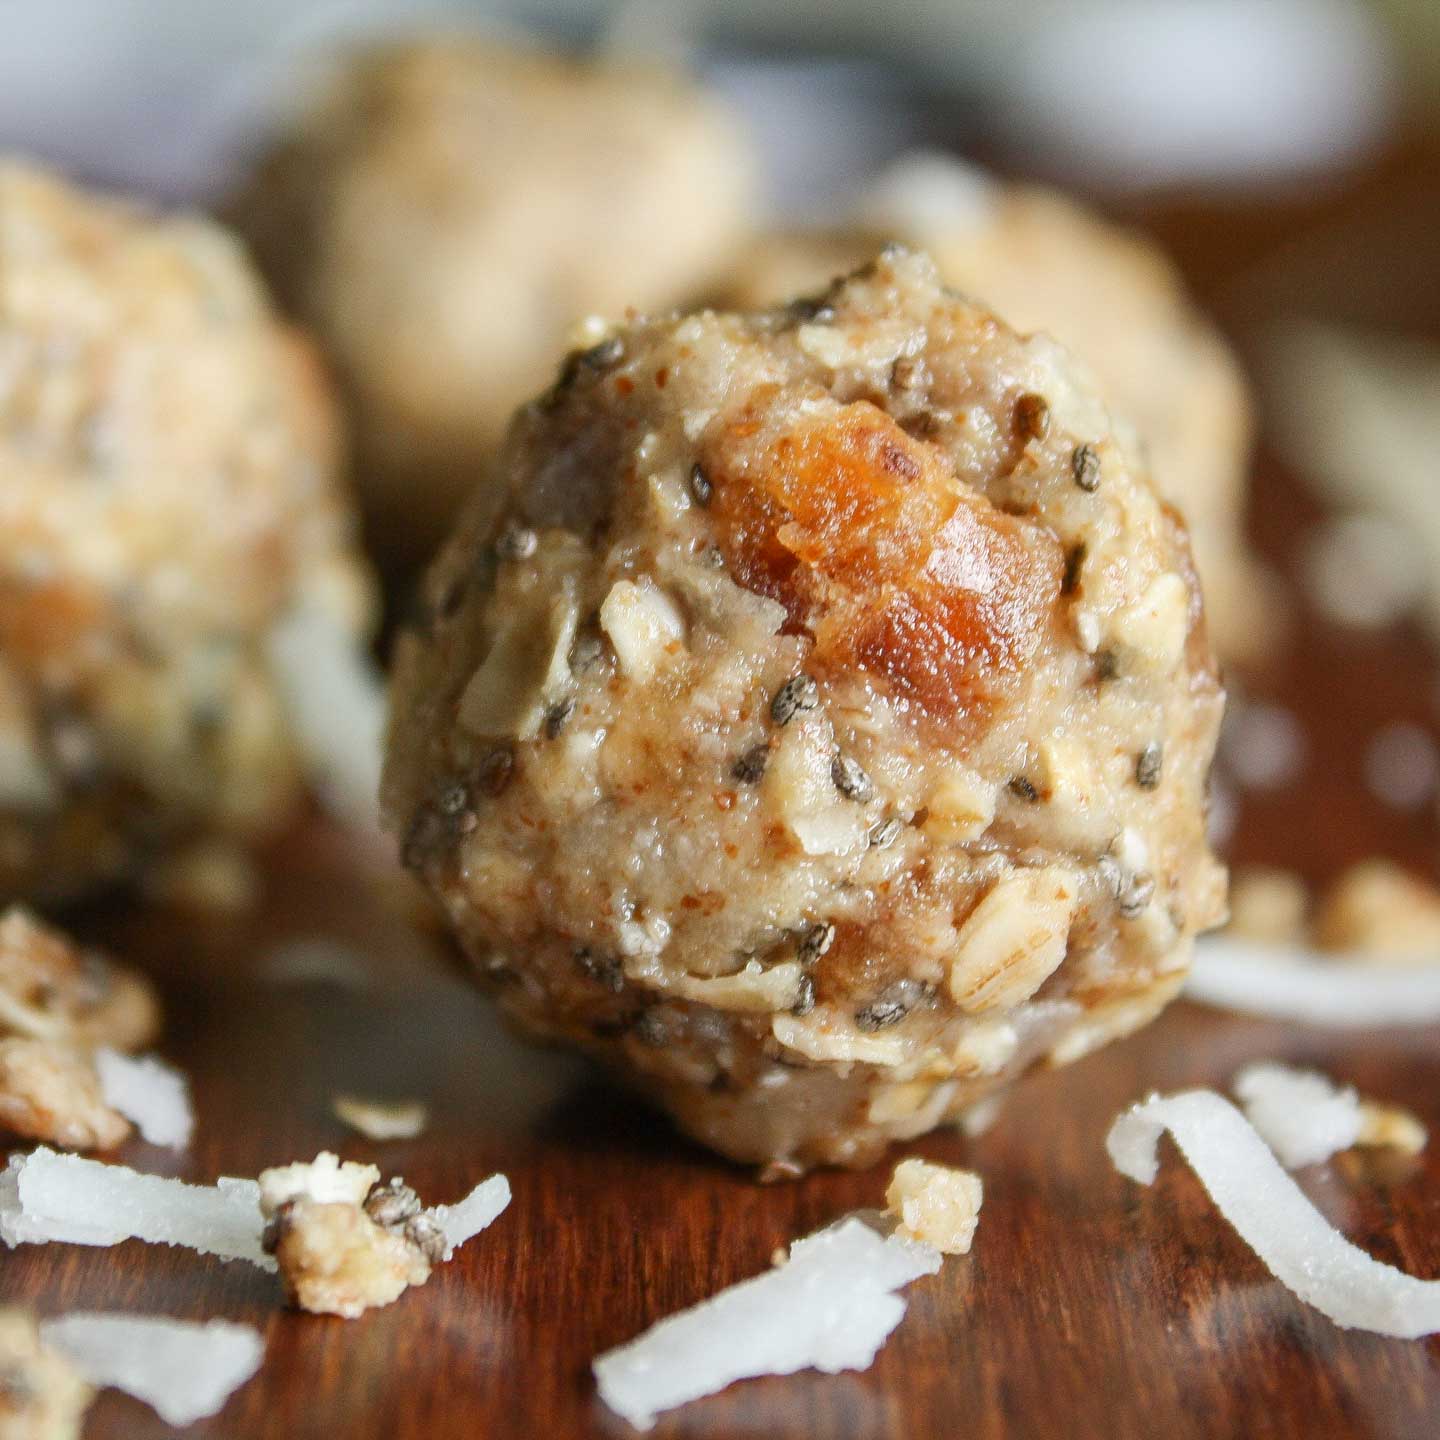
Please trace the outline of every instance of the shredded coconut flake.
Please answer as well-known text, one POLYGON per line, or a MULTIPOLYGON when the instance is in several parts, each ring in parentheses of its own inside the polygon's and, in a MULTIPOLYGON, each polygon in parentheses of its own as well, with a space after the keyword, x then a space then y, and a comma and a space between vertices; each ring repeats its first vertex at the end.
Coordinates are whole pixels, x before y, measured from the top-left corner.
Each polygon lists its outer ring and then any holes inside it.
POLYGON ((66 1357, 76 1370, 92 1385, 118 1388, 152 1406, 168 1425, 182 1427, 218 1413, 232 1394, 258 1371, 264 1347, 260 1334, 251 1326, 218 1321, 201 1324, 157 1317, 91 1313, 75 1313, 42 1322, 40 1332, 44 1343, 66 1357))
POLYGON ((507 1176, 496 1173, 478 1185, 465 1198, 452 1205, 438 1205, 430 1213, 445 1235, 446 1247, 443 1258, 448 1261, 457 1249, 486 1228, 509 1206, 511 1193, 507 1176))
POLYGON ((1263 1061, 1245 1068, 1236 1078, 1232 1086, 1243 1103, 1248 1120, 1288 1170, 1322 1162, 1357 1143, 1362 1128, 1358 1096, 1351 1087, 1340 1088, 1320 1073, 1263 1061))
POLYGON ((923 1275, 937 1272, 942 1256, 932 1245, 895 1236, 884 1239, 860 1219, 852 1217, 793 1245, 784 1264, 658 1323, 632 1342, 600 1357, 593 1365, 601 1398, 636 1428, 650 1429, 658 1413, 714 1393, 741 1379, 815 1368, 828 1373, 865 1369, 905 1313, 905 1301, 894 1292, 923 1275))
POLYGON ((226 1259, 242 1259, 271 1271, 276 1263, 262 1250, 258 1184, 251 1180, 222 1178, 213 1186, 199 1186, 39 1148, 28 1155, 13 1155, 0 1182, 0 1238, 10 1245, 56 1241, 107 1247, 134 1238, 149 1243, 179 1245, 226 1259))
POLYGON ((105 1102, 135 1124, 145 1140, 152 1144, 184 1150, 190 1143, 194 1122, 186 1079, 182 1074, 152 1057, 131 1058, 107 1047, 97 1051, 94 1058, 105 1102))
POLYGON ((1324 955, 1308 950, 1250 944, 1214 937, 1200 944, 1184 992, 1193 1001, 1245 1013, 1337 1028, 1431 1024, 1440 1019, 1440 962, 1396 970, 1346 966, 1344 956, 1324 955))
POLYGON ((337 818, 360 829, 376 831, 386 706, 384 682, 363 648, 328 616, 311 608, 294 612, 270 634, 269 653, 295 735, 325 802, 337 818))
POLYGON ((1440 1331, 1440 1281, 1418 1279, 1374 1259, 1342 1237, 1311 1204, 1249 1122, 1228 1101, 1211 1091, 1198 1090, 1145 1100, 1117 1119, 1106 1138, 1110 1157, 1121 1173, 1147 1186, 1158 1174, 1158 1140, 1168 1130, 1224 1217, 1282 1285, 1339 1325, 1401 1338, 1417 1338, 1440 1331))

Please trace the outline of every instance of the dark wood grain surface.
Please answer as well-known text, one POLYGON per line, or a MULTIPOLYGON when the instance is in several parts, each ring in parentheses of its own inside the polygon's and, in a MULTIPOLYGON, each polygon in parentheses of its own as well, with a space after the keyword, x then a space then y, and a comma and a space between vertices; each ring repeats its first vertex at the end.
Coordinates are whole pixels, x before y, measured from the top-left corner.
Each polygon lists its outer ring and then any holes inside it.
MULTIPOLYGON (((852 1208, 879 1202, 887 1173, 822 1173, 772 1188, 688 1145, 570 1060, 518 1046, 451 968, 444 940, 417 927, 392 879, 342 835, 312 819, 267 857, 265 903, 254 917, 224 924, 124 909, 88 918, 85 930, 161 975, 172 1016, 163 1051, 191 1075, 199 1116, 195 1144, 182 1159, 136 1142, 119 1157, 137 1167, 206 1180, 332 1149, 404 1174, 430 1201, 450 1201, 497 1168, 509 1174, 516 1199, 506 1214, 423 1287, 352 1323, 283 1310, 274 1277, 163 1248, 30 1247, 0 1255, 0 1297, 51 1313, 84 1306, 252 1321, 268 1336, 264 1369, 199 1436, 388 1440, 618 1436, 628 1432, 594 1397, 589 1361, 663 1316, 765 1267, 774 1248, 852 1208), (336 1091, 430 1101, 433 1123, 419 1140, 374 1145, 346 1132, 329 1112, 336 1091), (318 938, 343 944, 361 960, 361 984, 275 984, 262 973, 277 943, 318 938)), ((835 1437, 1004 1437, 1008 1440, 1300 1436, 1408 1440, 1440 1434, 1440 1340, 1408 1343, 1343 1332, 1287 1295, 1215 1215, 1196 1180, 1169 1153, 1158 1184, 1145 1190, 1115 1175, 1102 1152, 1108 1122, 1148 1089, 1226 1083, 1243 1062, 1264 1056, 1314 1064, 1374 1095, 1409 1105, 1440 1135, 1440 1030, 1334 1034, 1235 1018, 1180 1004, 1135 1040, 1024 1084, 985 1137, 933 1136, 915 1150, 982 1171, 987 1195, 974 1251, 910 1289, 910 1313, 866 1374, 753 1381, 661 1420, 658 1437, 835 1437)), ((1396 717, 1436 730, 1436 658, 1415 633, 1345 636, 1318 624, 1297 595, 1297 643, 1271 674, 1247 682, 1301 717, 1308 758, 1298 783, 1278 793, 1244 796, 1231 855, 1291 865, 1320 880, 1357 857, 1379 851, 1434 876, 1436 812, 1400 816, 1365 791, 1360 758, 1367 737, 1396 717)), ((1419 1276, 1440 1277, 1440 1143, 1415 1163, 1339 1162, 1304 1173, 1305 1191, 1357 1244, 1419 1276)), ((1301 222, 1256 205, 1238 215, 1185 207, 1149 217, 1182 256, 1202 290, 1244 328, 1246 278, 1301 222)), ((1256 483, 1256 535, 1284 571, 1316 509, 1294 477, 1265 457, 1256 483)), ((97 1440, 170 1434, 146 1407, 110 1392, 95 1407, 87 1434, 97 1440)), ((1368 181, 1349 192, 1356 214, 1375 199, 1368 181)))

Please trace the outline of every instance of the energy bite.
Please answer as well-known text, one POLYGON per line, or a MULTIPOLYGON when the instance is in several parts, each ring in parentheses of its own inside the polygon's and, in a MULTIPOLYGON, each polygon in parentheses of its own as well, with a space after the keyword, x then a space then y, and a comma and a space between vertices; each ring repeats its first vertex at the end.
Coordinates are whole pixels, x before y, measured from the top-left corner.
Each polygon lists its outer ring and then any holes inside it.
POLYGON ((269 650, 272 634, 299 614, 316 616, 342 647, 360 645, 368 622, 370 587, 351 543, 352 520, 337 480, 338 442, 331 396, 309 347, 276 319, 250 266, 227 233, 202 219, 157 216, 19 164, 0 163, 0 879, 0 897, 68 898, 128 877, 201 836, 241 843, 266 833, 288 816, 300 793, 299 761, 269 650))
POLYGON ((1240 368, 1221 336, 1196 309, 1172 263, 1144 236, 1111 224, 1055 191, 1032 185, 1006 185, 948 156, 922 153, 903 159, 879 180, 848 229, 762 236, 739 262, 726 295, 742 308, 819 290, 892 239, 922 247, 934 257, 944 281, 985 302, 1017 330, 1051 333, 1092 369, 1107 403, 1119 421, 1136 428, 1156 485, 1185 515, 1205 589, 1209 627, 1217 649, 1225 660, 1263 660, 1281 627, 1272 588, 1245 545, 1244 516, 1252 426, 1249 396, 1240 368))
POLYGON ((1222 918, 1224 876, 1204 842, 1204 790, 1222 702, 1182 522, 1161 501, 1064 350, 1044 337, 1021 338, 988 311, 943 289, 927 257, 892 249, 814 301, 747 315, 706 312, 638 321, 563 368, 558 384, 517 416, 495 474, 429 577, 427 615, 399 647, 384 801, 408 864, 439 896, 478 972, 522 1030, 594 1054, 721 1153, 793 1172, 813 1163, 866 1164, 888 1143, 955 1118, 1037 1060, 1073 1057, 1152 1018, 1181 985, 1194 935, 1222 918))
POLYGON ((682 77, 651 66, 581 61, 459 36, 374 46, 338 60, 330 78, 278 142, 235 208, 262 264, 286 304, 320 334, 345 381, 356 431, 360 481, 374 547, 400 567, 427 561, 498 444, 513 408, 542 385, 574 327, 588 317, 670 305, 712 283, 745 232, 752 178, 750 156, 736 126, 706 93, 682 77))

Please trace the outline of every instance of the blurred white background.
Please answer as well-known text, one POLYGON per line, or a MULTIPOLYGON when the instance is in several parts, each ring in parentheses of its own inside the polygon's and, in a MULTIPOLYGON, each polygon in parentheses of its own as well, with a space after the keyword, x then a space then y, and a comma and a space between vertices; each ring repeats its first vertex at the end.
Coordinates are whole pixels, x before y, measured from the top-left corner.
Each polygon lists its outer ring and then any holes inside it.
MULTIPOLYGON (((338 40, 435 22, 525 33, 580 46, 657 52, 696 63, 736 99, 773 161, 772 189, 791 212, 822 212, 830 195, 914 139, 964 140, 967 127, 1024 168, 1054 172, 1088 188, 1127 189, 1304 178, 1354 158, 1381 140, 1398 107, 1393 14, 1356 0, 897 0, 709 0, 425 0, 10 0, 0 0, 0 148, 24 149, 88 176, 173 197, 217 195, 282 100, 338 40), (952 117, 944 136, 933 135, 936 114, 952 117)), ((1440 14, 1436 0, 1389 0, 1411 26, 1440 14)))

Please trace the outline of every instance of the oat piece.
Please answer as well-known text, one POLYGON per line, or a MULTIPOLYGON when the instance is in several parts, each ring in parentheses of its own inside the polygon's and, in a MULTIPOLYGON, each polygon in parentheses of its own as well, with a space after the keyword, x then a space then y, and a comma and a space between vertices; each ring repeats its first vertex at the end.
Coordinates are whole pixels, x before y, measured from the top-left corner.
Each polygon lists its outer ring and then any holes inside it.
POLYGON ((33 1315, 18 1308, 0 1309, 0 1440, 78 1440, 84 1416, 93 1400, 94 1391, 65 1358, 43 1342, 33 1315))
POLYGON ((414 1138, 422 1132, 428 1120, 428 1107, 421 1101, 383 1102, 342 1094, 333 1098, 332 1109, 338 1119, 367 1138, 378 1141, 414 1138))

